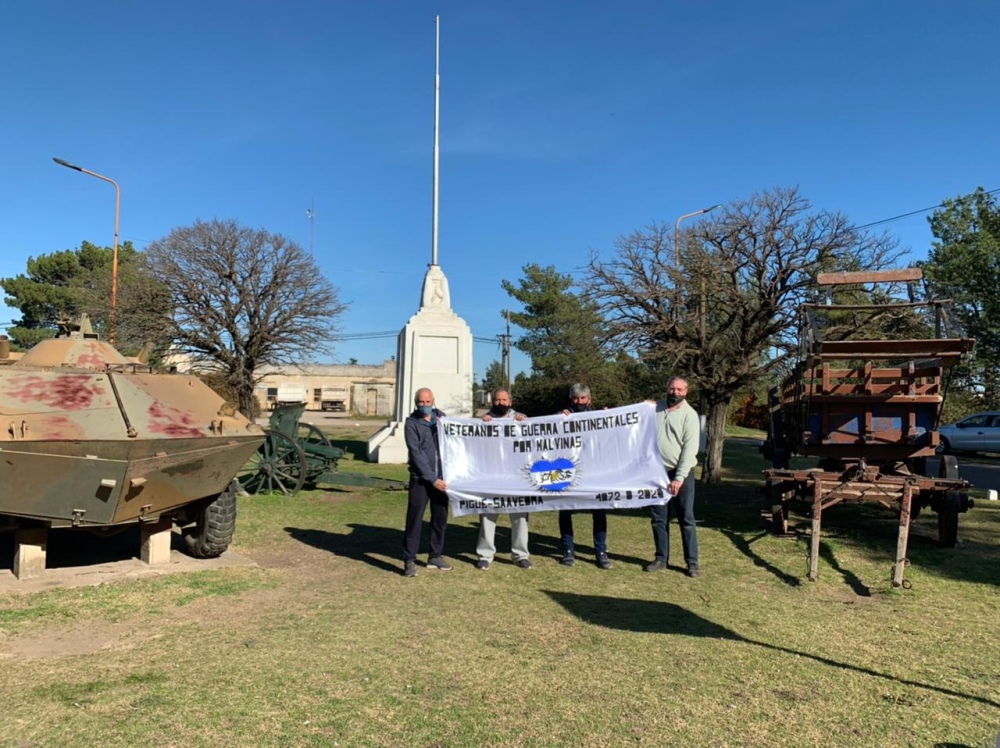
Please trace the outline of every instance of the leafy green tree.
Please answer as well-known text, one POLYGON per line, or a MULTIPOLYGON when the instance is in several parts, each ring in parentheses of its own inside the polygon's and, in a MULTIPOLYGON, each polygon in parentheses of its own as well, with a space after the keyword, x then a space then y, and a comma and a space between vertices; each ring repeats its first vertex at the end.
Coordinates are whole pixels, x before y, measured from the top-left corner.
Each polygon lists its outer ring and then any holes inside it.
POLYGON ((954 313, 969 335, 977 340, 967 372, 969 386, 983 395, 982 407, 1000 407, 1000 210, 995 196, 987 193, 980 187, 972 194, 948 200, 928 219, 935 239, 926 262, 921 263, 934 295, 952 300, 954 313))
POLYGON ((592 258, 586 287, 607 318, 609 334, 624 350, 636 351, 666 371, 684 376, 699 388, 707 417, 708 442, 703 481, 721 481, 723 435, 729 407, 736 393, 769 378, 795 349, 799 305, 817 299, 816 273, 841 270, 876 270, 890 267, 899 257, 895 241, 886 236, 873 236, 853 228, 844 215, 816 210, 794 189, 776 189, 739 200, 706 218, 685 236, 680 247, 674 246, 671 227, 661 224, 618 239, 615 258, 607 262, 592 258))
MULTIPOLYGON (((7 306, 19 309, 22 316, 9 331, 13 343, 26 350, 40 340, 52 337, 57 330, 56 321, 64 316, 75 317, 82 313, 89 313, 94 330, 106 337, 109 330, 113 248, 100 246, 84 241, 78 249, 60 251, 27 259, 27 273, 0 280, 7 306)), ((147 341, 158 342, 162 337, 169 312, 169 300, 164 287, 150 274, 142 256, 128 241, 119 247, 119 258, 115 345, 125 354, 135 354, 147 341)))
POLYGON ((516 284, 505 279, 502 286, 510 296, 521 303, 522 310, 511 313, 511 322, 525 331, 513 344, 531 358, 531 375, 517 377, 512 387, 518 408, 534 415, 551 413, 566 407, 568 389, 574 382, 583 382, 591 386, 594 402, 604 407, 636 402, 649 394, 649 372, 644 366, 627 355, 611 350, 604 341, 604 321, 597 305, 576 291, 571 275, 559 273, 554 266, 541 267, 535 263, 522 267, 523 276, 516 284))
POLYGON ((488 365, 481 383, 482 390, 489 395, 498 389, 504 387, 505 374, 503 370, 502 363, 498 360, 494 360, 488 365))
POLYGON ((242 226, 235 220, 214 220, 176 229, 149 246, 145 253, 150 270, 168 287, 172 309, 170 336, 177 352, 188 355, 195 364, 222 375, 229 390, 238 393, 238 407, 244 414, 253 415, 255 402, 254 389, 261 376, 257 373, 261 366, 297 363, 315 359, 317 352, 329 347, 337 328, 337 320, 346 308, 339 300, 339 292, 320 271, 311 255, 283 236, 242 226))

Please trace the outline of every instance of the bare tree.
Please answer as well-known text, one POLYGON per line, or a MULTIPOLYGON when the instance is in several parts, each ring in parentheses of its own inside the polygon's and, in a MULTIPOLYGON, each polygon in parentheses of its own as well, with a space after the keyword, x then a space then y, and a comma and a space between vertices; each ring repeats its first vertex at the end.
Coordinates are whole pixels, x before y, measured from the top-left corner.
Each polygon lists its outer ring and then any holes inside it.
POLYGON ((617 240, 615 258, 607 262, 591 258, 587 283, 588 294, 598 301, 609 322, 609 337, 646 360, 689 378, 698 387, 708 420, 708 442, 703 481, 716 483, 721 479, 722 449, 725 423, 732 398, 742 388, 765 380, 793 348, 799 303, 816 299, 816 273, 839 270, 870 270, 887 268, 899 258, 896 241, 886 236, 872 236, 851 226, 845 216, 824 211, 813 212, 810 203, 794 189, 775 189, 733 203, 686 234, 680 247, 675 247, 668 226, 659 224, 617 240))
POLYGON ((223 374, 227 385, 238 395, 238 408, 247 415, 254 412, 254 387, 260 379, 255 373, 263 364, 278 365, 309 360, 329 345, 337 328, 335 323, 346 307, 340 302, 338 290, 321 274, 312 257, 295 243, 267 231, 240 226, 236 220, 215 220, 173 230, 168 236, 151 244, 144 253, 155 276, 169 288, 174 313, 171 334, 176 349, 223 374))

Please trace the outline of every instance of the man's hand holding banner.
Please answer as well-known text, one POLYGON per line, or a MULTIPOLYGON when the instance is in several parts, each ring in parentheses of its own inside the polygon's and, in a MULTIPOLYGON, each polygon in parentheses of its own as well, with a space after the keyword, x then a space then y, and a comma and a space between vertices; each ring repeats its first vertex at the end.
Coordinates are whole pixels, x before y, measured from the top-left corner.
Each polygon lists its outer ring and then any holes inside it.
POLYGON ((517 511, 620 509, 666 503, 669 497, 667 474, 658 455, 655 408, 650 402, 611 409, 523 420, 495 419, 440 418, 438 425, 445 479, 454 515, 517 511))

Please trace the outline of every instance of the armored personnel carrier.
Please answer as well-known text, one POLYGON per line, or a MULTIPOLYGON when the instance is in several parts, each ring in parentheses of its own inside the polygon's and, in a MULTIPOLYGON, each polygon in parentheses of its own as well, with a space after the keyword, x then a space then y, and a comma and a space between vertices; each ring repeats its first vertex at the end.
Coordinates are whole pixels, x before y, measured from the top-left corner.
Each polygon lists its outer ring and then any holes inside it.
POLYGON ((97 339, 85 317, 78 322, 62 321, 58 337, 40 342, 15 361, 6 340, 0 342, 0 529, 16 532, 14 571, 17 576, 43 569, 47 528, 70 528, 107 532, 137 524, 144 526, 143 555, 151 535, 158 535, 168 554, 173 525, 180 525, 190 554, 204 558, 218 556, 229 547, 235 527, 236 499, 233 475, 262 444, 264 432, 195 376, 177 373, 158 373, 136 359, 127 358, 108 343, 97 339))

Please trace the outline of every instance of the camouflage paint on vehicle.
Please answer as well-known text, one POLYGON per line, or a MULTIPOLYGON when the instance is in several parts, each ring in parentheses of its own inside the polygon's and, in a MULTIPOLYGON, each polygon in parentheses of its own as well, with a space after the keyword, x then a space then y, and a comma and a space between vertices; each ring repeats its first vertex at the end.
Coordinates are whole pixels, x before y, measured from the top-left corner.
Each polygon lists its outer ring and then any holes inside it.
POLYGON ((41 521, 52 526, 102 526, 152 520, 225 491, 238 470, 263 442, 263 432, 195 376, 176 373, 156 373, 90 334, 87 323, 79 331, 39 343, 17 360, 4 359, 0 348, 0 371, 0 515, 41 521))

